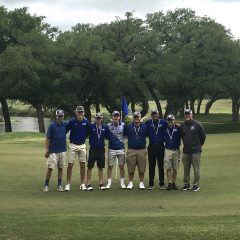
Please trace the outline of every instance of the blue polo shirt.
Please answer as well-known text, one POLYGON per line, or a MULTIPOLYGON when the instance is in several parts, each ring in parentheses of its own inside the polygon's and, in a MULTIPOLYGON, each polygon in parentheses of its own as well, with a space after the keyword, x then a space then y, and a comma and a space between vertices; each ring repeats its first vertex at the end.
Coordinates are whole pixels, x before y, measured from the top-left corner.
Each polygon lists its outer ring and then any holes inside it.
POLYGON ((166 131, 165 132, 165 148, 168 149, 179 149, 181 143, 181 139, 180 126, 178 126, 174 124, 174 126, 172 127, 167 127, 166 131))
POLYGON ((66 129, 67 123, 65 122, 63 122, 59 124, 56 122, 51 122, 51 123, 48 128, 47 133, 47 137, 48 137, 50 141, 49 146, 49 152, 52 153, 58 153, 65 152, 67 151, 66 142, 66 129))
POLYGON ((167 128, 168 124, 166 120, 161 119, 153 121, 154 120, 150 119, 145 122, 146 125, 148 130, 149 140, 149 144, 155 144, 164 143, 164 140, 165 132, 167 128))
POLYGON ((84 117, 82 121, 80 121, 76 118, 70 120, 67 126, 67 132, 70 131, 70 135, 69 140, 70 138, 70 143, 72 143, 78 145, 84 144, 87 136, 89 132, 90 128, 90 124, 88 120, 85 118, 84 117))
POLYGON ((146 143, 147 129, 147 125, 143 123, 140 124, 140 126, 135 126, 135 124, 133 123, 129 123, 124 129, 124 135, 128 137, 128 148, 131 149, 142 149, 146 148, 146 143))
POLYGON ((109 130, 107 125, 101 125, 101 127, 99 128, 97 128, 95 123, 90 125, 90 134, 89 141, 90 147, 97 149, 101 149, 104 148, 105 144, 104 139, 109 137, 109 130))

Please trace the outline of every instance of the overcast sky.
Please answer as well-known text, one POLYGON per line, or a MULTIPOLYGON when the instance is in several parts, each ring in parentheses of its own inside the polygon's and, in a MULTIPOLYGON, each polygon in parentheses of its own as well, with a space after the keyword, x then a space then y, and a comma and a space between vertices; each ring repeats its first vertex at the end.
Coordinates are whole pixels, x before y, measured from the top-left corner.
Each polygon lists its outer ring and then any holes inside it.
POLYGON ((28 7, 31 14, 35 14, 46 17, 45 21, 54 26, 58 26, 63 31, 72 29, 70 28, 78 23, 91 23, 95 24, 107 22, 110 22, 116 19, 116 15, 123 19, 125 11, 135 11, 134 15, 138 17, 144 18, 147 13, 152 13, 158 11, 174 10, 176 8, 181 8, 185 7, 193 9, 199 17, 205 15, 214 19, 218 22, 222 24, 228 29, 230 29, 233 34, 236 38, 240 38, 240 0, 22 0, 24 1, 16 0, 0 0, 0 4, 5 6, 8 10, 25 6, 28 7))

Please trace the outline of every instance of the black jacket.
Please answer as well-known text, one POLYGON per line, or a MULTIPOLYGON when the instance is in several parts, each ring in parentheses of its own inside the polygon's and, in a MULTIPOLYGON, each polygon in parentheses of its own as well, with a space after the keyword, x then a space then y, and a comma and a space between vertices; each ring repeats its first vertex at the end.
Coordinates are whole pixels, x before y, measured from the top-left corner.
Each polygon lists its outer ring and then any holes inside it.
POLYGON ((183 152, 186 153, 197 153, 202 151, 202 145, 204 144, 206 136, 205 133, 204 129, 202 125, 202 124, 195 120, 192 120, 188 122, 186 121, 182 124, 181 129, 181 136, 183 143, 183 152))

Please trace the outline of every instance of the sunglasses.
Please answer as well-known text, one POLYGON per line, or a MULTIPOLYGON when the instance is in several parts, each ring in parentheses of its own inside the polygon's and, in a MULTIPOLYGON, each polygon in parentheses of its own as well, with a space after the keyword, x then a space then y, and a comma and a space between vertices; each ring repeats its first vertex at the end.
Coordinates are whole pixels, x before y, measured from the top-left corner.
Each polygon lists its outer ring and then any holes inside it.
POLYGON ((60 118, 64 116, 65 115, 59 115, 56 117, 60 118))

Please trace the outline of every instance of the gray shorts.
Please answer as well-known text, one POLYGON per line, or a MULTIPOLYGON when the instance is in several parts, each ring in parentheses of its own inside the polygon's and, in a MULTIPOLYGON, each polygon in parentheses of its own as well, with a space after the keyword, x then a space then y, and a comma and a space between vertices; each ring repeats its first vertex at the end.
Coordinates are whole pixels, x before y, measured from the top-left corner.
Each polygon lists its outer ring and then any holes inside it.
POLYGON ((115 161, 118 160, 118 165, 124 165, 125 163, 125 149, 118 150, 114 150, 110 149, 108 151, 108 166, 113 166, 115 161))

